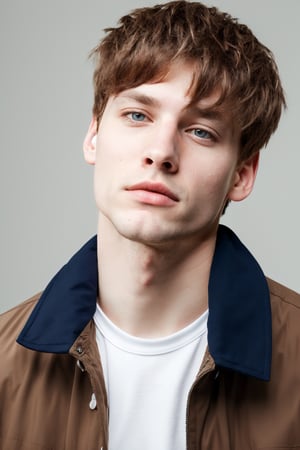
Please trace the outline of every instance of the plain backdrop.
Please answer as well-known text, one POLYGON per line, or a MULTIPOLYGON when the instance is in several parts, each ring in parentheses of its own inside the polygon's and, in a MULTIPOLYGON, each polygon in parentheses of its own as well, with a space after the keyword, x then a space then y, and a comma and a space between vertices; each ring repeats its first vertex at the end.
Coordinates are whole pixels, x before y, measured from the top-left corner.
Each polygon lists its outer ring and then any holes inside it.
MULTIPOLYGON (((0 0, 0 34, 1 56, 0 86, 1 212, 1 287, 0 310, 5 310, 43 289, 51 277, 88 238, 96 232, 97 214, 93 198, 93 170, 83 162, 82 142, 91 117, 92 97, 92 64, 87 55, 103 35, 103 28, 114 25, 119 17, 134 8, 158 3, 145 0, 50 0, 0 0)), ((254 192, 248 200, 230 206, 223 221, 234 229, 256 257, 267 275, 296 290, 300 291, 299 262, 299 169, 300 165, 299 136, 300 129, 299 120, 300 96, 299 81, 300 59, 299 45, 300 41, 300 2, 296 0, 250 0, 216 0, 208 3, 228 12, 250 26, 259 39, 273 50, 279 67, 289 106, 276 133, 262 154, 259 174, 254 192)))

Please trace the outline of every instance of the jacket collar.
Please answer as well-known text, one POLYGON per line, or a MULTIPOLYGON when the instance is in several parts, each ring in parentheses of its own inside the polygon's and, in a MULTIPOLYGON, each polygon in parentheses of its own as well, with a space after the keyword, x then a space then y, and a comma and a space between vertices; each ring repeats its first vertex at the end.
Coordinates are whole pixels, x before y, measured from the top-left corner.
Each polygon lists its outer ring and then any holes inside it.
MULTIPOLYGON (((233 232, 227 227, 219 225, 215 252, 210 272, 209 289, 208 346, 216 364, 267 381, 270 376, 271 354, 271 315, 269 293, 266 279, 257 262, 233 232)), ((97 241, 96 235, 82 247, 58 273, 46 288, 18 338, 17 343, 33 350, 55 353, 67 353, 77 337, 94 315, 98 290, 97 241)))

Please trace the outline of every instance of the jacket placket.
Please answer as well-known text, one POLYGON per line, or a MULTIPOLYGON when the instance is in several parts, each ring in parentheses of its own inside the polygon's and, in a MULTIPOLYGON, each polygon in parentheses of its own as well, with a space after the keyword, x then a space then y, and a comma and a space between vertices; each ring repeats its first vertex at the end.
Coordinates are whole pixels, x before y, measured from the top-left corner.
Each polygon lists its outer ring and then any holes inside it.
POLYGON ((213 386, 218 375, 213 358, 211 356, 207 350, 198 374, 190 390, 187 403, 186 422, 186 428, 187 450, 203 450, 201 444, 205 430, 206 420, 210 405, 212 392, 213 392, 213 386))
MULTIPOLYGON (((107 398, 102 368, 98 350, 94 334, 94 326, 90 322, 88 333, 82 333, 72 346, 69 353, 77 360, 77 370, 81 371, 85 378, 85 383, 88 383, 90 387, 90 396, 86 404, 77 406, 80 410, 78 413, 79 415, 88 414, 90 418, 89 423, 89 433, 86 434, 86 450, 108 450, 108 413, 107 398)), ((70 445, 66 444, 66 450, 74 450, 70 440, 70 445)))

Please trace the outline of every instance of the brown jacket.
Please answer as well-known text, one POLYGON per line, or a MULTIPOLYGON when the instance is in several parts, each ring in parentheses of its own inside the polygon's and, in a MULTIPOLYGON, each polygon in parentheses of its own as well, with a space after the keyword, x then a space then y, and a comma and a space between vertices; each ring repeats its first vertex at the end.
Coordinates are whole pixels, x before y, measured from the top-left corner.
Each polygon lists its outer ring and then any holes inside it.
MULTIPOLYGON (((69 348, 69 353, 49 353, 29 349, 17 344, 15 340, 40 296, 37 296, 6 313, 0 317, 0 343, 1 359, 0 382, 0 450, 108 450, 108 408, 103 375, 96 341, 93 321, 89 320, 84 329, 69 348)), ((208 350, 190 393, 187 408, 187 450, 269 450, 300 449, 300 304, 299 295, 268 279, 270 292, 272 317, 272 360, 270 381, 263 381, 263 376, 253 376, 239 367, 235 370, 221 358, 214 344, 210 349, 214 359, 208 350)), ((256 340, 252 335, 251 347, 264 347, 264 343, 259 340, 263 334, 258 330, 256 340)), ((33 334, 31 338, 31 348, 42 338, 33 334)), ((269 364, 266 352, 262 366, 269 364)), ((35 327, 29 319, 29 333, 35 327)), ((44 322, 44 328, 51 328, 52 324, 44 322)), ((43 302, 38 302, 39 308, 43 308, 43 302)), ((68 323, 64 324, 68 335, 68 323)), ((241 338, 244 332, 243 326, 240 332, 241 338)))

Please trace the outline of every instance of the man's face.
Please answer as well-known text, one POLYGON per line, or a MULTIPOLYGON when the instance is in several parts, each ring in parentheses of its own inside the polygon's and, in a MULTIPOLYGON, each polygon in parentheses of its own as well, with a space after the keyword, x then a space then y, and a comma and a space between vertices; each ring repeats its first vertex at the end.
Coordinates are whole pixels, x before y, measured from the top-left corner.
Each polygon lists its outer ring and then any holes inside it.
POLYGON ((84 145, 86 158, 89 163, 95 164, 95 198, 100 214, 104 215, 119 234, 125 238, 150 244, 161 244, 180 239, 200 240, 215 232, 225 203, 228 199, 240 200, 250 193, 255 176, 256 164, 252 163, 246 167, 237 167, 239 144, 239 132, 233 125, 230 114, 212 107, 216 99, 216 94, 202 100, 197 104, 190 105, 189 89, 191 84, 193 71, 189 64, 174 64, 165 80, 157 83, 147 83, 120 93, 109 98, 97 131, 96 119, 92 120, 84 145), (247 193, 241 186, 243 179, 245 185, 245 172, 248 189, 247 193), (92 137, 97 134, 97 141, 94 146, 92 137))

